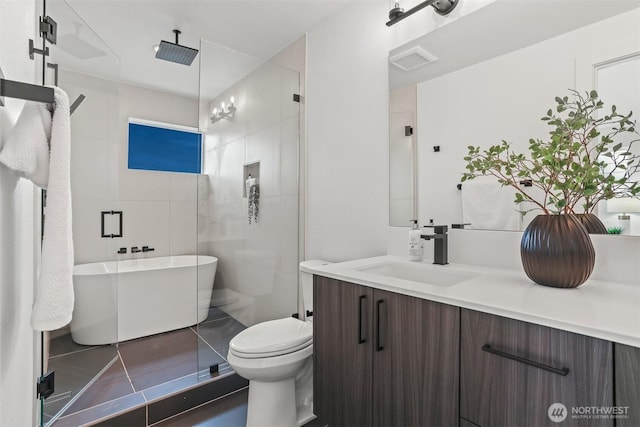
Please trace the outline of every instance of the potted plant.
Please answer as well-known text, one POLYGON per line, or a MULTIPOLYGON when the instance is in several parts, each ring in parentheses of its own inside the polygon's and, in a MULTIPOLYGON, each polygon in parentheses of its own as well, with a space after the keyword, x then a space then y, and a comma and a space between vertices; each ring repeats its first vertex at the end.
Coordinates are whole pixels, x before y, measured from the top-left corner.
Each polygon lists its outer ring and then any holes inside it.
POLYGON ((494 176, 504 186, 511 186, 516 190, 515 203, 520 204, 526 203, 533 208, 522 210, 523 215, 532 210, 539 210, 541 214, 536 217, 525 230, 521 245, 521 254, 525 273, 538 284, 557 287, 575 287, 585 282, 591 273, 595 259, 594 249, 585 227, 593 232, 606 233, 606 229, 592 212, 599 202, 616 197, 638 197, 640 193, 640 156, 631 151, 638 138, 631 112, 621 115, 613 105, 608 113, 603 113, 604 104, 595 90, 584 95, 572 90, 571 96, 555 97, 556 109, 549 109, 543 119, 551 128, 549 140, 529 139, 529 155, 514 152, 507 141, 484 150, 471 145, 465 158, 467 171, 463 174, 462 181, 488 175, 494 176))

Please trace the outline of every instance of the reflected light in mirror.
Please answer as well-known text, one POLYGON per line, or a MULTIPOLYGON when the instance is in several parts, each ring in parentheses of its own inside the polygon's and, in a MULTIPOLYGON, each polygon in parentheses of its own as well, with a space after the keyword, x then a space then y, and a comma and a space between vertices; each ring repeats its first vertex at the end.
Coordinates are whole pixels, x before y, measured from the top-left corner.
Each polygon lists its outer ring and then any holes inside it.
POLYGON ((617 198, 611 199, 607 201, 607 211, 614 213, 621 213, 626 214, 622 216, 625 216, 629 213, 640 213, 640 199, 636 198, 627 197, 623 198, 617 198))

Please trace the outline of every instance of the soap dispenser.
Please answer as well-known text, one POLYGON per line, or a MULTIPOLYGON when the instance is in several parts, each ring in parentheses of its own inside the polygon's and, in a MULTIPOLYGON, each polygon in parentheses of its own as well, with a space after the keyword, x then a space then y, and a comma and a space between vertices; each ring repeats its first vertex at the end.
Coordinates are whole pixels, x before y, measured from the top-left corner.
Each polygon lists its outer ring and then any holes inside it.
POLYGON ((421 236, 421 231, 418 226, 418 220, 412 220, 412 228, 409 232, 409 236, 408 240, 409 248, 408 253, 410 261, 417 261, 419 262, 423 260, 423 241, 420 236, 421 236))

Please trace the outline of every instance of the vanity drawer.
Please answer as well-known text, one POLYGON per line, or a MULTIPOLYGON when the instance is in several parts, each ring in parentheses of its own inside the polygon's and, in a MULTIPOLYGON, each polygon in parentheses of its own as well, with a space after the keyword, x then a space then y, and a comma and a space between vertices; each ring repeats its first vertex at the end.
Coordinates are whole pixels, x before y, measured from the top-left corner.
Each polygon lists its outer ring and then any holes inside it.
POLYGON ((613 407, 613 374, 612 343, 601 340, 551 328, 469 310, 461 310, 461 367, 460 416, 483 427, 506 426, 557 426, 559 420, 552 421, 548 413, 550 405, 557 403, 564 405, 566 417, 562 426, 613 426, 613 420, 606 417, 596 416, 587 417, 582 408, 591 407, 613 407), (578 419, 572 414, 573 407, 584 412, 578 419))

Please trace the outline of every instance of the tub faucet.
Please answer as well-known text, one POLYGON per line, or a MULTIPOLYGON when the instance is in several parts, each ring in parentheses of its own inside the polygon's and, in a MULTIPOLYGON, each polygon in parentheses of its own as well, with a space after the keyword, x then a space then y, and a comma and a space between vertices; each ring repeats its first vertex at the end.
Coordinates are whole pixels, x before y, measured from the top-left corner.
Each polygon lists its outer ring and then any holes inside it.
POLYGON ((420 238, 427 240, 434 240, 434 264, 444 265, 448 264, 448 236, 447 232, 448 228, 447 225, 427 225, 426 227, 434 228, 434 234, 428 235, 421 235, 420 238))
POLYGON ((142 248, 142 252, 144 253, 154 251, 155 249, 156 248, 151 248, 147 246, 143 246, 142 248))
POLYGON ((143 251, 137 247, 133 246, 135 247, 131 247, 131 253, 138 253, 143 251))

